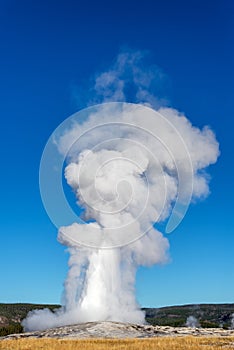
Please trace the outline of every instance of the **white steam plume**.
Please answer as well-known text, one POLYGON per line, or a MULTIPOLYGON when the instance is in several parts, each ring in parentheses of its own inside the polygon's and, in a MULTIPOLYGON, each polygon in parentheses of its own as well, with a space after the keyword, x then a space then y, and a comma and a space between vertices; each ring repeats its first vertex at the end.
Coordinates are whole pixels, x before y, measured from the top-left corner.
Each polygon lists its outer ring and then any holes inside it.
MULTIPOLYGON (((89 112, 87 119, 81 121, 73 120, 69 127, 60 136, 56 135, 54 144, 62 155, 68 160, 65 170, 65 178, 75 193, 78 203, 84 210, 85 223, 75 222, 68 226, 60 227, 58 237, 59 241, 68 247, 70 254, 68 275, 64 287, 63 307, 53 313, 48 310, 37 310, 29 313, 23 324, 25 330, 40 330, 52 327, 83 322, 103 320, 144 323, 144 314, 140 309, 135 297, 135 275, 137 267, 167 262, 168 240, 153 226, 155 222, 163 222, 170 214, 182 185, 181 206, 191 194, 195 199, 204 197, 209 194, 208 179, 204 170, 209 165, 216 162, 218 155, 218 144, 212 131, 206 126, 202 131, 192 126, 188 119, 177 111, 170 108, 160 108, 157 112, 140 104, 116 104, 108 103, 101 105, 97 110, 89 112)), ((131 82, 136 88, 137 96, 144 96, 147 100, 147 89, 151 77, 147 79, 139 73, 134 56, 128 55, 126 60, 122 55, 118 57, 116 65, 117 71, 112 70, 102 74, 96 80, 96 91, 103 91, 104 98, 114 100, 116 96, 111 94, 112 88, 108 89, 114 81, 115 92, 121 100, 124 92, 124 82, 119 80, 119 70, 124 71, 130 69, 135 72, 131 82), (133 66, 129 66, 130 60, 133 66)), ((148 104, 153 100, 149 93, 148 104)))
POLYGON ((167 98, 165 98, 165 89, 170 85, 169 80, 165 73, 156 64, 152 65, 147 62, 150 55, 147 51, 134 51, 129 49, 127 50, 122 50, 108 70, 99 74, 95 75, 91 82, 92 86, 87 88, 89 92, 87 101, 87 91, 83 88, 73 87, 72 95, 77 106, 91 105, 106 102, 128 102, 145 104, 154 108, 158 108, 164 106, 168 103, 167 98))
POLYGON ((188 327, 195 328, 199 328, 200 326, 200 324, 196 317, 192 316, 189 316, 186 321, 186 326, 188 327))
POLYGON ((231 322, 230 329, 234 329, 234 312, 231 316, 231 322))

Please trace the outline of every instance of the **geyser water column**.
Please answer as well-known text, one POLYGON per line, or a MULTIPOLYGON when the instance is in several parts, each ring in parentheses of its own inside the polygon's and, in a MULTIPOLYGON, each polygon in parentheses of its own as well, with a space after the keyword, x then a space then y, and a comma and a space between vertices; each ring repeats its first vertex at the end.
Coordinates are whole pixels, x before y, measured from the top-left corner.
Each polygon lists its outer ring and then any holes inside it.
POLYGON ((168 241, 155 227, 155 223, 167 220, 166 232, 171 232, 179 225, 185 214, 192 197, 203 197, 208 194, 208 179, 204 171, 207 166, 216 161, 218 154, 218 144, 212 131, 206 127, 202 130, 193 127, 186 117, 172 109, 164 108, 157 111, 139 104, 119 103, 106 103, 80 111, 64 121, 52 134, 46 146, 42 157, 40 171, 40 185, 42 200, 49 216, 59 231, 58 240, 69 248, 70 255, 68 276, 65 282, 65 289, 63 299, 63 307, 54 313, 47 310, 38 310, 30 313, 23 322, 25 329, 30 330, 88 321, 103 320, 144 323, 144 314, 140 309, 135 298, 135 275, 137 266, 161 263, 167 260, 168 241), (64 177, 76 196, 78 207, 82 209, 81 215, 77 215, 73 206, 69 204, 63 188, 64 177))

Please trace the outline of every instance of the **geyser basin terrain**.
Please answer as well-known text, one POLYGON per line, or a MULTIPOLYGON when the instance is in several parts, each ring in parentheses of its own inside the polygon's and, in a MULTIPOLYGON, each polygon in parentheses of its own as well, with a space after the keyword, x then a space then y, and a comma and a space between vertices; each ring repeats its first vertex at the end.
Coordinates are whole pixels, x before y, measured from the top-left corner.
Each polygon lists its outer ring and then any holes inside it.
POLYGON ((142 338, 163 337, 190 336, 207 336, 214 337, 212 336, 233 337, 234 335, 234 330, 227 330, 216 328, 202 328, 176 327, 162 326, 140 325, 128 323, 110 322, 105 321, 103 322, 92 322, 69 326, 59 327, 42 331, 10 335, 3 338, 6 339, 17 339, 26 337, 41 338, 63 338, 73 339, 96 338, 116 338, 120 339, 129 338, 142 338))
POLYGON ((54 313, 48 310, 37 310, 29 313, 23 324, 25 330, 41 330, 52 327, 91 321, 110 321, 144 323, 144 313, 139 307, 135 298, 135 278, 136 270, 139 265, 149 266, 167 261, 169 244, 167 239, 155 228, 154 224, 168 219, 166 231, 171 232, 180 222, 185 214, 191 198, 205 197, 209 192, 208 183, 205 168, 216 161, 218 154, 218 144, 212 131, 206 126, 202 131, 192 126, 185 116, 170 108, 162 108, 157 111, 139 104, 119 103, 106 103, 82 111, 65 120, 53 133, 47 144, 42 158, 40 174, 40 183, 43 202, 51 219, 59 229, 58 240, 68 247, 70 254, 68 275, 66 280, 63 301, 64 306, 54 313), (65 178, 77 197, 77 205, 83 209, 82 218, 76 215, 64 196, 61 177, 65 160, 65 178))

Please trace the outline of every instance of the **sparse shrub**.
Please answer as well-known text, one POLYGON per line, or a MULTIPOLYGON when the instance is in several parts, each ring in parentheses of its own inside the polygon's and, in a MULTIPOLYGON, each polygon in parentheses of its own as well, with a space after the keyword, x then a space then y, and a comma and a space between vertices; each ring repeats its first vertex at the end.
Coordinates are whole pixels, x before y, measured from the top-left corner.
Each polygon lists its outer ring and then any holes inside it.
POLYGON ((200 320, 200 324, 202 328, 218 328, 219 326, 217 323, 205 320, 201 321, 200 320))
POLYGON ((223 324, 222 327, 224 330, 228 330, 229 329, 229 325, 227 324, 223 324))

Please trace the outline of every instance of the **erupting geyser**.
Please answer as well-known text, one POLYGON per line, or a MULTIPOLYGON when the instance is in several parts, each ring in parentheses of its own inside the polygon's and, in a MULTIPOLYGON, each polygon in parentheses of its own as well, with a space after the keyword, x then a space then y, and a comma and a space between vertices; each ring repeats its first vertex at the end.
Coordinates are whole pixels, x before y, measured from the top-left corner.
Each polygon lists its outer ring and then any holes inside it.
MULTIPOLYGON (((68 275, 64 285, 63 306, 54 313, 47 309, 30 312, 23 322, 24 330, 40 330, 52 327, 83 322, 108 320, 112 321, 144 323, 144 314, 135 300, 135 276, 137 267, 166 262, 169 245, 168 240, 155 227, 155 223, 164 222, 166 226, 166 232, 172 232, 182 219, 192 198, 202 198, 209 194, 208 179, 204 169, 216 161, 219 153, 218 144, 212 131, 207 126, 201 130, 192 126, 188 119, 177 111, 170 108, 162 108, 155 110, 141 104, 119 103, 115 102, 97 105, 75 114, 63 122, 55 131, 48 142, 42 158, 40 174, 40 183, 42 198, 46 209, 51 219, 59 229, 58 240, 68 248, 70 254, 68 275), (72 188, 77 200, 78 207, 82 209, 80 218, 68 203, 64 195, 61 177, 65 176, 68 185, 72 188)), ((114 81, 116 87, 116 75, 114 81)))
MULTIPOLYGON (((42 163, 47 165, 41 169, 41 186, 49 182, 48 169, 55 169, 54 164, 62 164, 66 158, 65 176, 67 183, 71 186, 77 197, 78 205, 84 209, 84 221, 77 220, 70 225, 60 227, 58 237, 60 242, 69 247, 70 257, 69 263, 70 269, 65 283, 64 306, 54 313, 47 310, 37 310, 29 313, 23 324, 26 330, 43 329, 61 325, 90 321, 106 320, 143 323, 144 315, 136 302, 134 289, 136 268, 140 265, 150 265, 166 261, 169 244, 167 239, 153 226, 155 222, 161 222, 170 216, 170 232, 179 223, 185 212, 191 198, 206 196, 209 190, 204 168, 216 161, 218 153, 218 145, 211 130, 205 127, 202 131, 193 127, 186 117, 171 109, 161 109, 157 112, 142 105, 122 103, 108 103, 85 110, 86 120, 81 111, 63 123, 55 132, 47 146, 42 163), (51 146, 61 159, 55 158, 51 152, 51 146)), ((45 199, 48 211, 54 222, 59 220, 54 207, 60 204, 59 196, 53 200, 47 190, 45 199), (51 211, 53 206, 54 215, 51 211)), ((51 181, 49 185, 51 193, 56 193, 56 181, 51 181)), ((75 215, 70 208, 65 221, 74 220, 75 215)), ((60 175, 57 169, 54 176, 60 175)))

